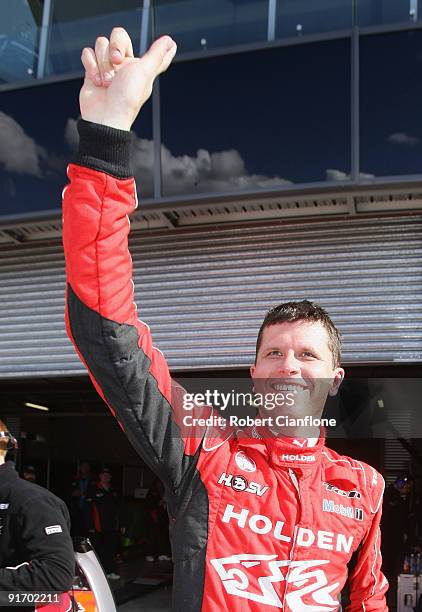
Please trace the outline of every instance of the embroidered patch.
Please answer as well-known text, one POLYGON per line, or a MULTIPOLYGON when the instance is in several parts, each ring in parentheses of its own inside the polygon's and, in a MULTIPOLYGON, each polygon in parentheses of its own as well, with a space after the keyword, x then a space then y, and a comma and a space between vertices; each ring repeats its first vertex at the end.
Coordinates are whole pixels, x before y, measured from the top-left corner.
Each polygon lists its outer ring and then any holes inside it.
POLYGON ((247 472, 252 472, 256 471, 256 466, 255 462, 242 451, 238 451, 235 456, 235 460, 238 467, 243 470, 247 472))
POLYGON ((46 534, 49 535, 56 533, 61 533, 62 531, 62 527, 59 525, 55 525, 47 527, 45 529, 46 534))

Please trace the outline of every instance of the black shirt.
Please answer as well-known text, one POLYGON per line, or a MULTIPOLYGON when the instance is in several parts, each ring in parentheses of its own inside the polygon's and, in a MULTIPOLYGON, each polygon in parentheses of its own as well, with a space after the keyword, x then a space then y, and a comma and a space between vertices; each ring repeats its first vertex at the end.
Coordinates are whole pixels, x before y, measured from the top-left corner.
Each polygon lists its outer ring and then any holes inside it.
POLYGON ((105 533, 106 532, 116 532, 119 527, 119 523, 120 501, 116 491, 112 488, 106 489, 99 486, 96 486, 88 489, 85 501, 85 519, 88 530, 105 533))
POLYGON ((64 502, 44 488, 20 478, 12 462, 7 462, 0 466, 0 593, 0 604, 7 602, 6 592, 42 591, 67 591, 73 583, 75 562, 72 542, 69 531, 70 523, 68 511, 64 502))

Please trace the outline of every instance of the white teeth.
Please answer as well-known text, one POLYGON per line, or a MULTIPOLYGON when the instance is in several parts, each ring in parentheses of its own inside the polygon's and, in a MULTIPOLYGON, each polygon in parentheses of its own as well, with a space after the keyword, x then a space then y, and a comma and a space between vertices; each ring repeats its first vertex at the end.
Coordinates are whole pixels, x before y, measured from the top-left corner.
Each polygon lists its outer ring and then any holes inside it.
POLYGON ((290 392, 294 392, 296 393, 305 389, 302 386, 293 384, 275 384, 277 385, 273 385, 274 389, 278 391, 290 392))

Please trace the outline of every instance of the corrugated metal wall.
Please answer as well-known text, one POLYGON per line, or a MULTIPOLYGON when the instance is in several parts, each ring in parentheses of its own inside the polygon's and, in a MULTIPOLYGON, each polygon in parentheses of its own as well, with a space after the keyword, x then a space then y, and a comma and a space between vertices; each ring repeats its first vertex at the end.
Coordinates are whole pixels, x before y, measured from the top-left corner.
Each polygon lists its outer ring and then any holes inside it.
MULTIPOLYGON (((317 301, 327 308, 345 336, 344 362, 422 362, 422 215, 410 217, 332 220, 281 225, 276 222, 259 227, 217 228, 176 231, 158 236, 137 234, 132 237, 136 293, 140 316, 152 326, 155 342, 165 352, 173 369, 190 369, 248 366, 252 360, 256 334, 265 311, 271 306, 286 300, 307 298, 317 301)), ((0 377, 41 376, 78 373, 84 371, 65 335, 63 319, 65 277, 61 246, 58 242, 47 246, 36 243, 5 248, 0 251, 0 377)))

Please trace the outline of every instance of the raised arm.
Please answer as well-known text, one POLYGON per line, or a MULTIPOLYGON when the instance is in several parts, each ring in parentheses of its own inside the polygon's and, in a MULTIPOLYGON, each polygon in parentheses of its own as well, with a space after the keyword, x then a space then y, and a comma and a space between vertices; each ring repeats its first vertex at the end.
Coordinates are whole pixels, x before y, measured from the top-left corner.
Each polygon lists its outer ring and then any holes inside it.
POLYGON ((65 188, 63 200, 63 224, 67 279, 67 330, 97 389, 117 418, 131 442, 143 458, 170 489, 177 487, 191 464, 200 441, 196 436, 184 437, 180 430, 177 410, 183 391, 172 382, 166 362, 161 352, 153 346, 149 326, 139 320, 133 294, 132 261, 128 249, 129 215, 137 205, 136 189, 130 166, 130 128, 142 105, 150 96, 154 78, 168 67, 175 53, 175 43, 168 37, 159 38, 142 58, 134 58, 129 37, 124 30, 116 28, 109 39, 98 38, 94 49, 83 49, 82 58, 86 72, 80 98, 82 120, 78 126, 80 137, 79 151, 68 170, 70 184, 65 188))

